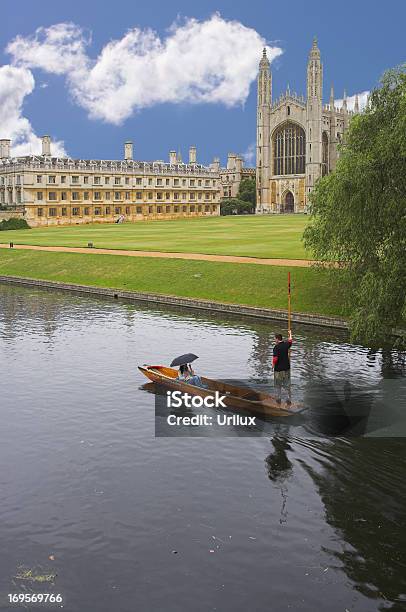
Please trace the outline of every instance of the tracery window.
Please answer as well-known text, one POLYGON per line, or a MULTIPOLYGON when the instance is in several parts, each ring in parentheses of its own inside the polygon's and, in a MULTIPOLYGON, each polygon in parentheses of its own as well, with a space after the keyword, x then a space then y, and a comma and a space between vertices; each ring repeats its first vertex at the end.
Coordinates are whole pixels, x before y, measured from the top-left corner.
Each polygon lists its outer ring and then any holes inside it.
POLYGON ((293 123, 287 122, 277 129, 274 135, 273 140, 274 175, 305 174, 305 161, 306 139, 304 130, 298 125, 293 123))
POLYGON ((323 132, 322 137, 322 176, 325 176, 329 171, 329 154, 328 137, 326 133, 327 132, 323 132))

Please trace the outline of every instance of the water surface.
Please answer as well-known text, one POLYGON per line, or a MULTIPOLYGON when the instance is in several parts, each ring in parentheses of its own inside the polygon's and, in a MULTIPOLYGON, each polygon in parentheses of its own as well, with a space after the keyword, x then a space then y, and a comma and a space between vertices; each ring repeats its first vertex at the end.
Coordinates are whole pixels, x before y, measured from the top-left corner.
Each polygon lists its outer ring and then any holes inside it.
MULTIPOLYGON (((154 396, 140 389, 144 382, 136 367, 139 363, 169 362, 174 355, 191 350, 201 356, 198 369, 210 377, 241 378, 263 383, 271 377, 272 338, 279 325, 180 310, 143 307, 91 297, 0 285, 0 469, 0 610, 17 609, 7 603, 7 594, 27 589, 62 593, 64 609, 70 612, 197 611, 347 611, 402 610, 406 607, 405 467, 406 445, 402 437, 310 438, 288 423, 275 423, 271 436, 220 438, 154 438, 154 396), (53 587, 23 584, 13 578, 21 565, 58 573, 53 587)), ((404 404, 404 355, 373 353, 349 344, 345 335, 334 331, 300 327, 295 330, 294 383, 299 390, 316 377, 330 376, 377 387, 389 382, 398 384, 396 411, 404 404)))

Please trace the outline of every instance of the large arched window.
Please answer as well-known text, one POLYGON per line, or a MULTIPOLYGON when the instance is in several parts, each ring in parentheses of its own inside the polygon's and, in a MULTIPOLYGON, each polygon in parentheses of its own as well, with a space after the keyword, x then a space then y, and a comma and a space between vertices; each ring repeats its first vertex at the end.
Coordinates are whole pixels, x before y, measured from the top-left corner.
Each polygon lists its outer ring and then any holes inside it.
POLYGON ((324 176, 329 173, 329 146, 328 137, 326 132, 323 132, 322 137, 322 176, 324 176))
POLYGON ((289 122, 287 122, 277 129, 274 134, 273 141, 274 175, 305 174, 305 162, 306 140, 304 130, 299 125, 289 122))

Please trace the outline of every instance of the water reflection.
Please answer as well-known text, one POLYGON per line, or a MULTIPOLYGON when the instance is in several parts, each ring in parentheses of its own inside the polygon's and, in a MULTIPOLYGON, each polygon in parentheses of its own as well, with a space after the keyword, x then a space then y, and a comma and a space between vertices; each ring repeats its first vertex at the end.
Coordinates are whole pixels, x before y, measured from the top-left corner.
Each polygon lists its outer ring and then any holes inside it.
MULTIPOLYGON (((145 382, 135 367, 140 363, 168 360, 190 349, 200 355, 199 370, 210 376, 246 379, 269 385, 273 335, 279 324, 173 309, 149 308, 95 298, 0 285, 0 466, 0 543, 0 609, 7 609, 3 595, 13 589, 12 578, 19 565, 52 567, 58 573, 55 588, 64 594, 69 612, 83 611, 184 610, 267 610, 313 612, 326 600, 331 611, 401 610, 406 594, 405 488, 406 446, 403 439, 311 439, 301 426, 278 422, 263 438, 154 438, 154 396, 139 388, 145 382)), ((293 381, 298 395, 331 378, 342 386, 326 389, 344 407, 363 389, 376 393, 367 401, 375 406, 390 396, 387 385, 397 384, 395 408, 400 414, 405 404, 404 355, 375 353, 349 344, 345 333, 297 326, 295 336, 293 381)))
POLYGON ((288 481, 293 473, 293 463, 288 459, 287 451, 291 451, 292 448, 287 438, 282 436, 278 432, 271 440, 274 451, 266 457, 265 461, 269 479, 277 485, 280 491, 282 503, 281 504, 280 517, 279 521, 281 525, 287 522, 288 516, 287 502, 288 500, 288 481))
MULTIPOLYGON (((337 538, 333 546, 326 549, 329 554, 337 559, 356 589, 365 596, 379 603, 379 610, 401 610, 406 603, 406 528, 404 476, 406 472, 406 446, 403 440, 382 439, 370 440, 357 439, 351 442, 336 440, 331 444, 312 442, 312 448, 316 451, 312 461, 302 464, 319 490, 326 512, 326 520, 336 532, 337 538)), ((375 609, 371 601, 371 609, 375 609)))

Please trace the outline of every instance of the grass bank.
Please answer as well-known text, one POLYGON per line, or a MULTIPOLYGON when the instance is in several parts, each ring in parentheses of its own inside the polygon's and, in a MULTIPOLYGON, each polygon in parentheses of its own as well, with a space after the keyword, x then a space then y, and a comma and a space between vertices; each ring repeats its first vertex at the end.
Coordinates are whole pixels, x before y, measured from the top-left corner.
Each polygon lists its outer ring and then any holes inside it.
POLYGON ((312 259, 311 254, 305 251, 301 238, 309 217, 305 215, 258 215, 253 216, 200 218, 168 221, 142 221, 135 223, 62 226, 0 232, 0 242, 44 246, 59 246, 86 247, 88 242, 93 242, 96 248, 177 252, 246 256, 269 258, 312 259))
MULTIPOLYGON (((287 308, 286 287, 288 267, 249 265, 228 263, 151 258, 131 258, 126 256, 44 252, 36 251, 0 250, 0 274, 87 285, 210 300, 221 302, 253 306, 283 309, 287 308)), ((292 267, 292 309, 297 312, 315 313, 333 316, 345 316, 342 304, 327 274, 308 268, 292 267)))

